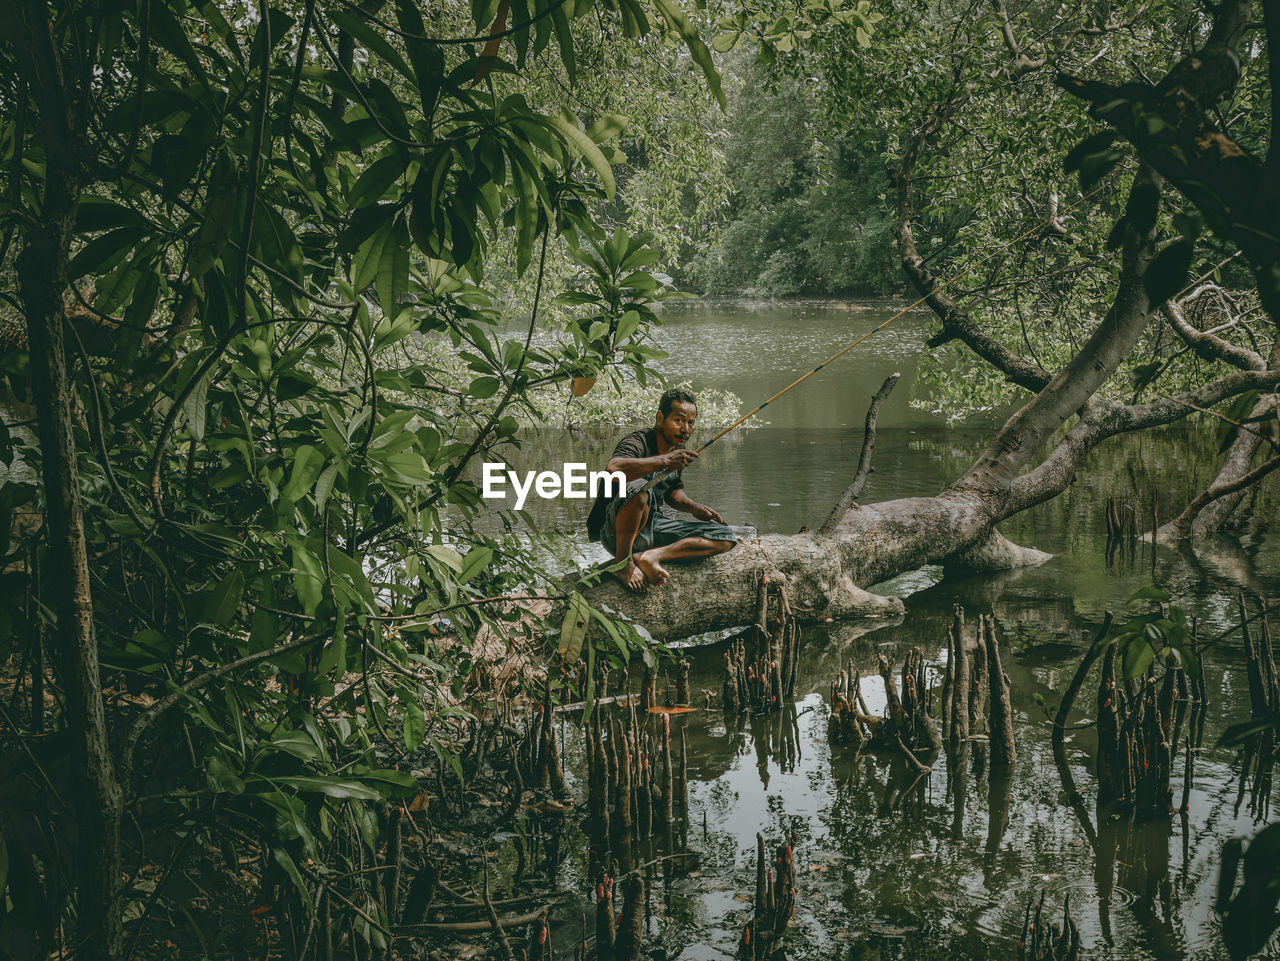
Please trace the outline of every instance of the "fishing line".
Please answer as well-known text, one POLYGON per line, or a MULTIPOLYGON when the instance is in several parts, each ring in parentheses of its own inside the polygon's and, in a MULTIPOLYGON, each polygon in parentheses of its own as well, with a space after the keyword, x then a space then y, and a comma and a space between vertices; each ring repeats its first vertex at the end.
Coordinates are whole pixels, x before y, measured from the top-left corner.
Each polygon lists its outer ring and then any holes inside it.
MULTIPOLYGON (((929 297, 942 292, 1016 244, 1038 231, 1056 218, 1052 217, 1036 223, 985 257, 976 262, 858 338, 777 392, 753 409, 736 420, 697 448, 693 453, 700 454, 775 401, 897 320, 926 302, 929 297)), ((655 475, 644 486, 628 498, 628 502, 633 498, 651 489, 664 478, 677 469, 672 468, 655 475)), ((1069 210, 1089 199, 1102 189, 1102 185, 1063 208, 1069 210)))

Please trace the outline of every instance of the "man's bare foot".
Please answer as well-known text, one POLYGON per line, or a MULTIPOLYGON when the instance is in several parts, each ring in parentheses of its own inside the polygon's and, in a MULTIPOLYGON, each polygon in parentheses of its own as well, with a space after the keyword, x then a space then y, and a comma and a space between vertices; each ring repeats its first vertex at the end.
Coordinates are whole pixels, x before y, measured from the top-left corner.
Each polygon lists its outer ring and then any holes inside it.
POLYGON ((626 589, 632 592, 641 592, 647 587, 646 574, 639 569, 632 557, 628 557, 626 566, 621 570, 610 571, 622 584, 626 589))
POLYGON ((649 557, 648 551, 633 555, 634 563, 643 574, 648 583, 656 587, 664 584, 668 578, 668 572, 655 560, 649 557))

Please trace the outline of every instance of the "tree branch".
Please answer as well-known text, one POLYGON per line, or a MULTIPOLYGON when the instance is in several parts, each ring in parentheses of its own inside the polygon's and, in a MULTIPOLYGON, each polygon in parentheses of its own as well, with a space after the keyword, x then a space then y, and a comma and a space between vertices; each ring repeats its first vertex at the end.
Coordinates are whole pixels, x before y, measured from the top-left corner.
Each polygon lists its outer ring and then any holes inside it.
MULTIPOLYGON (((1117 130, 1133 144, 1141 158, 1182 192, 1204 215, 1218 233, 1240 247, 1255 274, 1264 304, 1273 317, 1280 317, 1280 285, 1275 274, 1280 267, 1280 241, 1274 229, 1275 212, 1280 206, 1280 184, 1267 165, 1226 134, 1217 121, 1212 108, 1235 88, 1240 76, 1240 47, 1253 15, 1253 0, 1226 0, 1211 6, 1212 26, 1203 46, 1177 63, 1157 86, 1149 83, 1106 84, 1063 74, 1056 79, 1061 88, 1091 104, 1091 113, 1117 130)), ((1271 0, 1268 27, 1275 28, 1279 16, 1271 0)), ((1272 65, 1273 97, 1276 68, 1272 65)))
POLYGON ((928 268, 915 243, 912 221, 915 216, 914 170, 926 142, 971 98, 974 89, 970 86, 938 106, 922 126, 906 150, 896 176, 898 192, 896 236, 900 259, 905 273, 943 325, 941 331, 929 339, 928 347, 935 348, 955 339, 961 340, 977 355, 1003 373, 1009 381, 1032 392, 1039 391, 1049 380, 1049 374, 1038 365, 1019 356, 979 329, 951 297, 946 294, 928 268))
POLYGON ((1234 372, 1191 391, 1167 397, 1142 405, 1120 405, 1095 399, 1089 401, 1080 420, 1039 466, 1014 480, 1000 510, 1001 519, 1054 497, 1074 480, 1076 473, 1092 450, 1110 437, 1177 422, 1199 408, 1207 408, 1250 390, 1271 391, 1280 386, 1280 370, 1234 372))
POLYGON ((1190 535, 1195 521, 1201 512, 1213 502, 1221 498, 1244 491, 1280 467, 1280 454, 1271 458, 1255 469, 1230 482, 1217 484, 1200 493, 1170 525, 1172 535, 1177 539, 1184 539, 1190 535))
POLYGON ((120 779, 126 790, 131 790, 133 760, 137 742, 148 727, 162 715, 185 697, 202 687, 232 672, 316 642, 317 638, 310 635, 279 646, 245 656, 199 675, 186 683, 180 689, 169 694, 157 701, 144 711, 133 723, 121 747, 120 779))
POLYGON ((1173 329, 1194 352, 1203 359, 1210 362, 1221 361, 1243 370, 1264 370, 1266 365, 1263 358, 1254 351, 1239 347, 1209 332, 1198 330, 1186 320, 1179 303, 1168 301, 1162 307, 1162 313, 1173 329))
POLYGON ((1136 173, 1126 205, 1122 264, 1115 298, 1105 317, 1078 353, 1040 392, 1005 424, 989 447, 954 487, 1001 490, 1009 485, 1020 470, 1062 424, 1087 403, 1133 349, 1151 319, 1151 307, 1144 286, 1145 271, 1155 254, 1155 217, 1150 217, 1151 227, 1141 232, 1135 228, 1145 207, 1158 204, 1158 182, 1147 167, 1136 173))
POLYGON ((901 374, 896 372, 887 377, 879 389, 873 396, 866 416, 864 435, 857 468, 854 477, 825 521, 818 530, 818 534, 829 536, 833 531, 845 513, 853 507, 869 475, 871 467, 871 459, 876 439, 876 426, 879 410, 900 379, 901 374))
POLYGON ((1012 23, 1003 0, 993 0, 992 5, 996 15, 1000 18, 1002 38, 1014 59, 1012 70, 1015 77, 1040 69, 1046 64, 1044 58, 1032 59, 1025 54, 1014 35, 1012 23))

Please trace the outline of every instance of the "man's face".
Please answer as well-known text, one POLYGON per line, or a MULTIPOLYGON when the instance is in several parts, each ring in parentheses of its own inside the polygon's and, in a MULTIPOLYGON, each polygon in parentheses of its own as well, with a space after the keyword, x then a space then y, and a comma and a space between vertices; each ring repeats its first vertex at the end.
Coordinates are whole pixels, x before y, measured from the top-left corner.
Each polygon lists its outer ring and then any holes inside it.
POLYGON ((684 447, 692 434, 697 411, 694 404, 675 400, 672 404, 669 414, 663 415, 660 410, 656 417, 655 428, 665 439, 668 444, 674 447, 684 447))

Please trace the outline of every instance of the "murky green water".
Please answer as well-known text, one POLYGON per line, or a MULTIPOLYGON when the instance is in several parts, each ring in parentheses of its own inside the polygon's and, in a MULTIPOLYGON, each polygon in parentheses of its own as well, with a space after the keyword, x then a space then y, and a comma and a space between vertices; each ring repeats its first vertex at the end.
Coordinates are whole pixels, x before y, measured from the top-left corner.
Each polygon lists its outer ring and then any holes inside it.
MULTIPOLYGON (((730 723, 715 709, 681 717, 690 738, 691 846, 702 854, 701 875, 676 880, 655 900, 650 942, 681 959, 731 958, 751 905, 735 897, 753 892, 755 832, 772 844, 794 833, 799 871, 798 909, 786 952, 797 958, 1014 958, 1027 898, 1044 888, 1054 911, 1068 894, 1090 959, 1225 959, 1212 909, 1219 851, 1225 838, 1256 832, 1247 802, 1236 808, 1235 756, 1212 746, 1225 726, 1249 713, 1239 635, 1215 645, 1206 662, 1210 707, 1188 815, 1141 824, 1096 815, 1092 730, 1072 731, 1067 744, 1069 771, 1084 800, 1073 808, 1050 749, 1048 720, 1037 696, 1053 709, 1107 608, 1123 613, 1134 590, 1156 582, 1196 616, 1202 639, 1231 627, 1237 589, 1264 598, 1280 594, 1280 539, 1270 532, 1277 505, 1275 483, 1241 507, 1263 533, 1217 539, 1182 552, 1144 549, 1107 561, 1103 523, 1104 498, 1112 493, 1166 519, 1213 474, 1213 431, 1193 425, 1115 442, 1097 452, 1089 468, 1065 495, 1004 525, 1008 536, 1056 554, 1039 569, 948 581, 932 568, 902 576, 880 590, 906 595, 907 613, 898 623, 834 625, 807 630, 797 697, 786 713, 730 723), (980 745, 973 749, 962 806, 949 792, 945 757, 919 778, 899 761, 828 744, 826 689, 844 658, 872 674, 877 652, 901 657, 916 645, 937 665, 945 654, 945 629, 955 603, 996 614, 1012 682, 1019 759, 1009 783, 989 788, 980 745)), ((770 424, 715 448, 684 475, 691 496, 718 507, 730 521, 784 533, 819 524, 853 472, 867 399, 887 373, 900 369, 904 379, 881 415, 876 467, 863 500, 936 492, 968 466, 988 435, 980 428, 953 429, 908 405, 928 317, 911 314, 769 411, 770 424)), ((705 305, 670 314, 660 339, 673 356, 661 365, 672 379, 734 390, 751 406, 889 314, 885 307, 705 305)), ((564 436, 525 452, 530 468, 551 457, 602 462, 613 440, 564 436)), ((534 518, 545 527, 575 530, 586 508, 560 502, 535 505, 534 518)), ((694 688, 718 690, 721 648, 714 645, 694 649, 694 688)), ((1076 720, 1092 717, 1095 685, 1078 698, 1076 720)), ((1183 792, 1180 759, 1172 782, 1175 799, 1183 792)), ((878 680, 867 685, 873 711, 878 680)))

